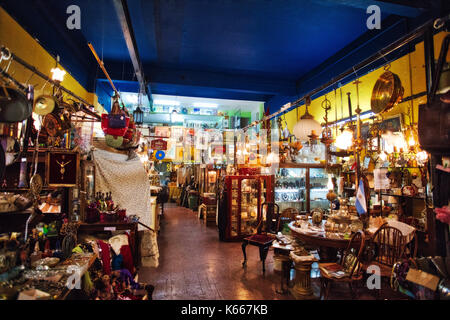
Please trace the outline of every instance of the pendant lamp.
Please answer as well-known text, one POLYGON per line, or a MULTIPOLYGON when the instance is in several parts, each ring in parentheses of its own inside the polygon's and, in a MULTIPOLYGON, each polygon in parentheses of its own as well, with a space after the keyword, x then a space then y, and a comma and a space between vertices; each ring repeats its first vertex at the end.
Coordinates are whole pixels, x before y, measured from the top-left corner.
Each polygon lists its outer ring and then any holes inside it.
POLYGON ((308 97, 305 102, 306 106, 306 111, 304 115, 300 119, 294 127, 293 132, 295 136, 299 141, 304 142, 309 140, 311 136, 320 136, 322 132, 322 127, 319 122, 315 120, 313 116, 308 112, 308 107, 312 100, 308 97))

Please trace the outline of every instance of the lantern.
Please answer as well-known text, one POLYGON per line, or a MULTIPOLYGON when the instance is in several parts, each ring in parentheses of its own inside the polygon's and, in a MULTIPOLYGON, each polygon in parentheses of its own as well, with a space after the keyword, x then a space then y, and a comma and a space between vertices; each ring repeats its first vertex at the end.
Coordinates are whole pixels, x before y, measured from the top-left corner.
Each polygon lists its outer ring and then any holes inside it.
POLYGON ((134 122, 138 125, 142 125, 143 123, 144 114, 142 110, 141 110, 139 106, 138 106, 133 113, 134 122))

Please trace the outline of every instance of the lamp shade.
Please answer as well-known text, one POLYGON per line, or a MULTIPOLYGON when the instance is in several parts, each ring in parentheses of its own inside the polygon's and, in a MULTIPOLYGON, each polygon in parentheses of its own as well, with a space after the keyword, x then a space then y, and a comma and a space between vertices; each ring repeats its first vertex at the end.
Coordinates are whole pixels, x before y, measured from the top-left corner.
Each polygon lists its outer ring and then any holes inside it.
POLYGON ((293 133, 298 140, 302 142, 309 141, 310 136, 314 136, 319 137, 321 134, 323 129, 319 122, 315 120, 313 116, 308 112, 308 108, 311 104, 311 98, 307 97, 305 100, 306 110, 304 115, 300 119, 294 127, 293 133))
POLYGON ((298 140, 302 142, 307 141, 309 140, 309 136, 313 133, 317 136, 320 136, 322 132, 322 127, 318 121, 314 120, 314 118, 306 118, 302 117, 302 119, 295 125, 293 129, 293 133, 298 140))

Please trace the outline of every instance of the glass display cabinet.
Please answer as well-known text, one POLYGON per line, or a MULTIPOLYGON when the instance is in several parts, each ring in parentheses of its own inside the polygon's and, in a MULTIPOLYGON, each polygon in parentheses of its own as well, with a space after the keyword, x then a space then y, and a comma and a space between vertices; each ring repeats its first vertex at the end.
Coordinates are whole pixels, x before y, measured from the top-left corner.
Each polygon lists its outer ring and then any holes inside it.
POLYGON ((280 212, 288 208, 296 208, 300 212, 307 210, 306 185, 307 168, 280 168, 276 177, 274 193, 275 201, 280 206, 280 212))
POLYGON ((295 208, 301 213, 309 212, 315 208, 329 209, 329 202, 326 198, 328 191, 327 187, 328 177, 323 166, 319 165, 295 164, 281 164, 276 177, 274 188, 274 192, 275 202, 280 206, 280 212, 288 208, 295 208))
POLYGON ((326 173, 324 168, 309 168, 309 211, 317 208, 321 208, 325 210, 330 208, 330 203, 326 197, 329 191, 327 187, 328 179, 328 174, 326 173))
POLYGON ((225 179, 228 197, 228 207, 226 233, 225 240, 240 240, 249 235, 256 233, 257 227, 260 221, 265 218, 263 212, 261 212, 261 205, 265 202, 274 202, 273 193, 273 186, 274 176, 266 176, 262 175, 252 176, 240 176, 226 176, 225 179))

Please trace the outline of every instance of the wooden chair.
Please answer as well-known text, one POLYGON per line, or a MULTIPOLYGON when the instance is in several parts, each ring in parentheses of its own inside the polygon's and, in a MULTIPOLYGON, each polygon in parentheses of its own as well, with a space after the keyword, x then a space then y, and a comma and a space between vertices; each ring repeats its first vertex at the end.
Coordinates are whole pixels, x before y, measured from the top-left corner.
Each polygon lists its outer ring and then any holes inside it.
POLYGON ((361 269, 362 262, 361 264, 360 258, 364 248, 365 240, 365 234, 360 230, 353 235, 341 257, 341 261, 338 263, 319 263, 319 268, 321 271, 321 284, 320 299, 323 295, 325 301, 327 299, 329 294, 332 283, 347 283, 350 289, 353 300, 356 296, 355 288, 353 284, 358 281, 362 280, 363 276, 361 269), (323 272, 322 269, 331 266, 342 269, 346 273, 344 277, 340 278, 334 277, 323 272))
MULTIPOLYGON (((380 269, 381 282, 385 279, 390 279, 392 271, 393 265, 397 262, 410 257, 415 257, 417 250, 418 243, 417 242, 417 236, 414 232, 414 239, 408 243, 400 230, 385 223, 376 231, 371 240, 370 246, 372 249, 370 256, 369 261, 364 264, 363 269, 366 273, 369 266, 376 266, 380 269)), ((374 291, 378 300, 381 296, 381 289, 374 291)))
POLYGON ((412 240, 408 243, 405 246, 404 254, 403 254, 405 259, 409 259, 410 258, 415 259, 417 256, 418 245, 418 241, 417 230, 414 230, 412 237, 412 240))
POLYGON ((374 234, 371 241, 371 246, 373 251, 369 260, 364 266, 364 269, 371 265, 375 265, 379 267, 381 272, 381 277, 390 277, 393 265, 404 257, 405 244, 405 238, 400 230, 385 223, 374 234))
POLYGON ((246 249, 247 245, 251 245, 259 247, 260 260, 262 261, 262 269, 265 274, 265 261, 269 250, 273 242, 276 238, 276 234, 280 228, 280 219, 279 206, 274 203, 263 203, 261 206, 261 215, 264 211, 264 208, 266 208, 266 217, 265 221, 262 216, 257 228, 257 233, 243 239, 242 248, 243 254, 244 256, 243 267, 245 267, 247 262, 246 249))

